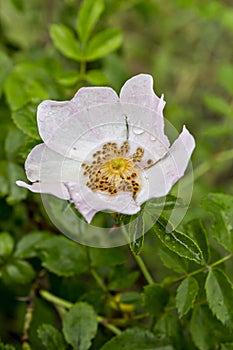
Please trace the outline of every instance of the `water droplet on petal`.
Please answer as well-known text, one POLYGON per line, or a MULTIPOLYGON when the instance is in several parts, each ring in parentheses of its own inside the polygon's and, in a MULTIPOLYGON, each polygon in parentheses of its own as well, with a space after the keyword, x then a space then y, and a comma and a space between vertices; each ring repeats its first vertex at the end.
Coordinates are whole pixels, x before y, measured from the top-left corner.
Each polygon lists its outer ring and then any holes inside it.
POLYGON ((133 127, 133 129, 132 129, 135 134, 139 135, 145 132, 143 129, 137 127, 133 127))
POLYGON ((151 141, 155 141, 156 139, 157 138, 153 135, 150 136, 151 141))

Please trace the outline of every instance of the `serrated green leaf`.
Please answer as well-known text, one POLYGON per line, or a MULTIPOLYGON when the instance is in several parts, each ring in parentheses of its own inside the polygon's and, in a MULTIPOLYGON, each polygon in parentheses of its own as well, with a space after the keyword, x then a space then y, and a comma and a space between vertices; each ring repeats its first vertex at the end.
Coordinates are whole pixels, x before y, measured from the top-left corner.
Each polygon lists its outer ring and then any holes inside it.
POLYGON ((66 345, 62 334, 55 328, 52 325, 48 324, 41 324, 37 331, 38 336, 42 343, 46 348, 48 350, 64 350, 66 349, 66 345))
POLYGON ((65 56, 74 60, 78 61, 82 60, 83 55, 81 50, 80 45, 74 34, 69 28, 64 25, 53 24, 50 28, 50 35, 56 48, 65 56))
POLYGON ((164 197, 150 199, 150 200, 146 202, 146 204, 145 209, 148 210, 172 210, 176 205, 176 208, 182 208, 186 206, 186 205, 182 199, 169 194, 170 195, 168 195, 164 197))
POLYGON ((128 232, 130 244, 130 249, 132 250, 134 254, 139 254, 141 251, 143 247, 144 241, 144 226, 143 213, 138 214, 140 215, 131 216, 131 218, 128 227, 128 232))
POLYGON ((97 34, 92 38, 88 44, 87 49, 85 55, 86 60, 89 61, 95 60, 100 58, 117 49, 121 46, 122 40, 122 34, 120 30, 116 29, 107 29, 97 34))
POLYGON ((84 45, 88 40, 90 35, 95 25, 98 20, 104 9, 104 1, 102 0, 86 0, 84 1, 83 1, 78 14, 77 19, 77 31, 79 35, 81 41, 84 45))
POLYGON ((14 240, 12 236, 8 233, 6 232, 2 232, 4 233, 0 233, 0 263, 2 260, 6 260, 12 253, 14 248, 14 240))
POLYGON ((202 253, 200 249, 196 243, 192 239, 182 232, 176 230, 166 233, 166 228, 168 224, 165 218, 160 217, 159 219, 153 227, 154 231, 158 237, 169 249, 173 251, 180 256, 194 261, 198 263, 203 263, 202 258, 202 253))
POLYGON ((6 264, 2 270, 2 278, 5 284, 26 284, 32 281, 32 280, 35 276, 35 273, 33 269, 29 263, 25 261, 17 259, 10 261, 7 265, 6 264))
POLYGON ((174 345, 174 349, 188 349, 187 345, 186 347, 186 342, 184 338, 181 325, 179 320, 177 316, 171 311, 172 312, 166 312, 160 317, 159 318, 154 327, 153 331, 156 336, 157 339, 164 340, 169 344, 170 344, 174 345))
POLYGON ((223 326, 222 323, 217 320, 206 305, 195 305, 194 309, 190 323, 190 330, 192 338, 194 342, 198 349, 203 350, 210 350, 218 348, 219 344, 222 342, 231 342, 233 339, 233 333, 223 326))
POLYGON ((100 350, 117 350, 121 349, 134 350, 169 350, 173 350, 173 347, 169 346, 162 346, 160 347, 156 338, 153 333, 152 333, 148 331, 136 328, 126 330, 119 335, 115 337, 114 337, 109 341, 103 345, 100 350))
POLYGON ((188 264, 187 260, 181 257, 167 248, 168 247, 162 246, 164 247, 160 247, 158 252, 159 256, 163 263, 166 267, 175 271, 176 272, 181 273, 185 273, 187 272, 188 264))
POLYGON ((72 345, 74 350, 86 350, 90 348, 92 339, 95 337, 97 330, 98 323, 96 314, 92 306, 88 305, 90 304, 80 302, 71 307, 69 311, 64 315, 63 320, 63 331, 66 341, 71 345, 72 345))
POLYGON ((201 221, 198 219, 194 219, 183 226, 184 230, 187 234, 190 237, 196 242, 200 248, 202 252, 203 260, 204 258, 205 263, 209 263, 209 255, 210 255, 209 251, 209 247, 207 239, 207 233, 205 228, 201 221))
POLYGON ((36 117, 36 107, 32 104, 27 104, 27 105, 20 109, 12 113, 12 118, 16 126, 21 130, 27 135, 33 138, 33 139, 40 140, 40 135, 39 137, 38 131, 36 117))
POLYGON ((37 243, 37 251, 42 261, 42 265, 49 271, 60 276, 71 276, 85 272, 87 270, 88 266, 86 254, 84 248, 78 244, 62 236, 56 237, 57 236, 37 243))
POLYGON ((168 301, 169 297, 167 290, 162 287, 158 284, 152 284, 145 287, 144 286, 144 291, 143 295, 144 305, 148 312, 155 316, 156 316, 162 312, 168 301))
POLYGON ((45 241, 54 237, 54 235, 48 232, 44 231, 40 231, 38 232, 33 232, 23 236, 19 242, 17 242, 16 249, 14 255, 15 257, 20 258, 31 258, 37 256, 38 252, 37 251, 38 246, 45 241))
POLYGON ((232 306, 233 294, 233 286, 231 282, 227 276, 223 271, 216 269, 211 269, 208 274, 206 281, 205 286, 206 293, 209 306, 213 313, 221 322, 227 326, 232 327, 233 319, 233 310, 232 306))
POLYGON ((233 251, 233 196, 225 194, 217 193, 211 193, 203 202, 204 207, 211 213, 213 214, 214 220, 212 230, 212 235, 217 239, 218 243, 224 247, 227 250, 231 252, 233 251))
POLYGON ((108 83, 108 79, 105 73, 99 70, 89 70, 85 76, 85 79, 89 82, 94 85, 103 85, 108 83))
POLYGON ((198 289, 199 289, 198 283, 194 277, 186 277, 180 284, 177 290, 176 299, 176 306, 178 310, 179 316, 182 317, 192 308, 196 299, 198 293, 198 289))

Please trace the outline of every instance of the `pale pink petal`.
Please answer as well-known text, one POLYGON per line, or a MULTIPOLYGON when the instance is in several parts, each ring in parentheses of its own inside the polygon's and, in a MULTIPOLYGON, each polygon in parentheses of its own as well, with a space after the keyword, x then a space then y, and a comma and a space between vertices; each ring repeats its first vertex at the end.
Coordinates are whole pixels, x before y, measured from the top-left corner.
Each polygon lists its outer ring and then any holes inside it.
MULTIPOLYGON (((112 109, 111 105, 118 106, 119 104, 119 100, 117 94, 111 88, 105 87, 98 87, 94 88, 84 88, 80 89, 72 100, 63 102, 53 101, 48 100, 43 102, 38 106, 37 115, 38 126, 40 135, 48 147, 66 156, 70 151, 72 147, 78 148, 77 143, 81 136, 85 136, 86 132, 90 134, 93 140, 101 134, 101 138, 103 134, 98 129, 103 125, 115 123, 124 123, 124 117, 122 117, 122 113, 111 113, 112 109), (103 113, 101 113, 99 106, 103 107, 103 113), (94 110, 96 106, 98 110, 94 110)), ((105 133, 109 132, 107 129, 105 133)), ((76 159, 81 158, 77 156, 76 159)), ((119 111, 119 106, 117 110, 119 111)))
POLYGON ((50 149, 44 144, 39 144, 32 149, 26 160, 25 164, 26 174, 28 179, 32 182, 37 182, 39 181, 43 183, 54 182, 56 183, 59 182, 78 181, 79 174, 81 165, 80 162, 67 158, 50 149))
POLYGON ((70 199, 69 192, 68 192, 66 187, 61 183, 43 183, 37 182, 31 185, 28 184, 22 181, 16 181, 16 183, 18 186, 26 188, 33 192, 38 193, 51 194, 59 198, 67 200, 70 199))
POLYGON ((145 171, 143 175, 142 188, 137 197, 137 203, 140 205, 149 199, 164 196, 169 192, 174 184, 183 176, 186 169, 192 153, 195 147, 195 142, 193 137, 184 126, 182 132, 177 139, 173 144, 170 149, 167 155, 153 166, 145 171))
POLYGON ((136 213, 140 210, 140 206, 137 205, 130 194, 123 192, 115 196, 110 196, 106 194, 99 192, 92 192, 88 187, 83 185, 79 183, 67 183, 66 185, 70 195, 71 200, 74 202, 75 206, 78 210, 86 219, 89 224, 93 217, 97 212, 105 210, 131 215, 136 213))
POLYGON ((158 149, 159 156, 163 156, 168 149, 170 143, 167 137, 164 133, 164 122, 163 111, 165 104, 163 97, 159 98, 154 92, 153 87, 153 77, 147 74, 139 74, 126 82, 122 88, 120 94, 120 102, 124 107, 124 111, 128 118, 129 130, 129 139, 133 141, 140 140, 140 142, 146 144, 150 147, 150 144, 154 144, 158 149), (150 142, 156 140, 157 142, 156 146, 155 142, 150 142))

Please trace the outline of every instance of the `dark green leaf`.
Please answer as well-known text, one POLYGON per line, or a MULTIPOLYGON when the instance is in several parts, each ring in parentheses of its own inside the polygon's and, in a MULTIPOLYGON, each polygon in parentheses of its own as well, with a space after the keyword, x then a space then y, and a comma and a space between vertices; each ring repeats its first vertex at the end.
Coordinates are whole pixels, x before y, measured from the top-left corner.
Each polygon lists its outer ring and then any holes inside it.
POLYGON ((78 244, 62 236, 56 237, 54 237, 37 243, 37 249, 38 253, 42 260, 42 265, 51 272, 60 276, 71 276, 82 273, 87 270, 88 265, 84 248, 78 244))
POLYGON ((139 254, 141 251, 143 247, 144 241, 144 226, 143 213, 139 213, 141 214, 135 216, 131 216, 131 218, 128 227, 128 232, 130 244, 130 247, 134 254, 139 254))
POLYGON ((25 179, 25 175, 23 169, 17 164, 12 162, 8 162, 7 166, 9 179, 9 192, 7 197, 7 201, 9 204, 13 204, 26 198, 27 194, 26 190, 16 185, 16 181, 20 179, 25 179))
POLYGON ((26 235, 22 237, 20 241, 17 243, 16 248, 14 255, 15 257, 20 258, 31 258, 37 256, 38 253, 37 250, 40 244, 41 243, 45 242, 45 241, 54 237, 55 236, 50 233, 45 231, 33 232, 26 235))
POLYGON ((0 350, 16 350, 15 347, 9 344, 3 344, 0 340, 0 350))
POLYGON ((78 41, 75 37, 73 32, 67 27, 64 25, 60 25, 53 24, 50 28, 50 34, 52 39, 55 46, 63 55, 67 57, 78 61, 82 60, 82 54, 79 42, 78 41))
POLYGON ((207 263, 209 262, 209 246, 207 240, 207 234, 205 229, 202 223, 199 219, 194 219, 183 226, 185 231, 189 237, 193 239, 197 243, 200 248, 202 252, 202 255, 206 264, 207 263))
POLYGON ((10 0, 12 4, 17 10, 22 11, 23 11, 24 7, 24 0, 10 0))
POLYGON ((197 296, 199 287, 197 282, 195 278, 191 277, 187 277, 182 281, 177 290, 176 301, 176 306, 178 310, 179 314, 180 317, 184 316, 193 306, 197 296))
POLYGON ((164 218, 160 217, 157 221, 153 228, 155 233, 158 237, 169 249, 173 251, 179 255, 188 259, 193 260, 198 263, 202 263, 202 254, 200 249, 196 243, 189 237, 185 234, 176 230, 174 230, 168 233, 166 231, 168 225, 170 225, 164 218))
POLYGON ((2 232, 4 233, 0 233, 0 263, 2 260, 6 260, 12 253, 14 248, 14 240, 12 236, 8 233, 6 232, 2 232))
POLYGON ((120 47, 122 42, 122 34, 120 30, 116 29, 107 29, 95 35, 89 43, 87 47, 85 58, 89 61, 95 60, 104 56, 120 47))
POLYGON ((221 344, 220 350, 233 350, 233 343, 227 343, 225 344, 221 344))
POLYGON ((121 250, 118 248, 100 249, 102 248, 89 248, 90 255, 92 266, 97 267, 115 266, 124 263, 127 259, 127 257, 123 250, 121 250))
POLYGON ((145 206, 146 210, 170 210, 174 208, 175 206, 178 208, 182 208, 186 206, 183 200, 174 196, 169 194, 166 197, 154 198, 148 201, 145 206))
POLYGON ((171 311, 172 312, 166 312, 160 317, 159 318, 155 325, 153 332, 155 333, 157 339, 168 344, 170 344, 174 345, 174 349, 189 349, 186 345, 186 341, 184 338, 180 322, 177 316, 171 311))
POLYGON ((160 347, 156 338, 153 333, 152 333, 148 331, 136 328, 126 330, 106 343, 104 345, 100 350, 117 350, 121 349, 130 350, 166 350, 173 350, 173 347, 169 346, 162 346, 160 347))
POLYGON ((152 284, 145 287, 144 288, 144 292, 143 296, 144 300, 144 305, 148 312, 149 312, 153 315, 156 316, 162 312, 168 301, 169 297, 169 295, 166 289, 162 288, 160 285, 156 284, 152 284))
POLYGON ((206 209, 213 214, 214 219, 212 232, 213 236, 217 239, 218 243, 222 245, 225 249, 231 252, 233 251, 233 196, 225 194, 212 193, 205 199, 203 203, 206 209))
POLYGON ((91 306, 86 303, 77 303, 64 315, 63 320, 63 331, 66 341, 72 346, 74 350, 86 350, 90 348, 92 339, 95 337, 97 330, 98 323, 97 320, 97 316, 94 310, 91 306))
POLYGON ((77 29, 81 42, 85 44, 88 40, 91 33, 95 25, 104 9, 104 1, 102 0, 87 0, 83 1, 77 17, 77 29))
POLYGON ((47 350, 64 350, 66 349, 66 345, 62 334, 55 328, 52 325, 48 324, 43 324, 38 328, 37 333, 39 338, 47 350))
POLYGON ((38 140, 40 139, 38 132, 36 117, 36 107, 32 104, 26 104, 28 105, 12 113, 12 118, 17 127, 21 130, 26 134, 31 137, 38 140))
POLYGON ((185 273, 187 272, 188 264, 187 260, 181 257, 164 246, 160 247, 158 252, 159 256, 163 263, 166 267, 175 271, 179 273, 185 273))
POLYGON ((119 291, 130 287, 135 283, 139 276, 139 272, 137 271, 130 272, 128 268, 126 266, 122 265, 118 266, 111 270, 111 273, 109 278, 108 289, 114 291, 119 291))
POLYGON ((206 305, 195 305, 190 324, 190 329, 193 340, 198 349, 203 350, 210 350, 218 348, 219 343, 224 342, 231 342, 233 339, 233 333, 223 326, 221 322, 220 322, 214 317, 209 309, 206 305))
POLYGON ((224 99, 221 97, 214 95, 205 95, 204 97, 204 101, 207 106, 208 107, 215 112, 221 115, 228 115, 230 111, 230 106, 228 102, 224 99))
POLYGON ((3 281, 7 284, 25 284, 31 282, 35 275, 34 271, 29 263, 25 261, 16 259, 17 260, 13 260, 6 265, 2 270, 2 277, 3 281))
POLYGON ((232 306, 233 294, 233 286, 231 282, 224 272, 220 270, 216 269, 211 269, 208 274, 205 286, 207 298, 208 303, 214 315, 224 324, 228 326, 232 326, 233 320, 233 310, 232 306))

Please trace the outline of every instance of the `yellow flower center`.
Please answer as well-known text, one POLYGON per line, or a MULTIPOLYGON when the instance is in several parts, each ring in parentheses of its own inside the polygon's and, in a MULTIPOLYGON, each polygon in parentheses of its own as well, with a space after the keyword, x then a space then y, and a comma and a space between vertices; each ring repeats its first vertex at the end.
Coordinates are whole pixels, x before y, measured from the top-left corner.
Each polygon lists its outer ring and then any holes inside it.
MULTIPOLYGON (((132 196, 135 197, 140 189, 140 184, 141 184, 139 172, 140 169, 139 164, 142 160, 144 154, 144 150, 142 147, 138 147, 135 152, 130 156, 128 155, 130 148, 128 143, 126 140, 119 148, 116 142, 109 142, 103 145, 101 150, 96 151, 92 156, 95 159, 89 164, 83 162, 82 166, 84 170, 84 176, 88 176, 88 180, 86 184, 92 191, 97 191, 106 192, 111 195, 115 195, 121 191, 126 192, 131 192, 132 196)), ((147 164, 150 165, 154 162, 148 159, 147 164)))

